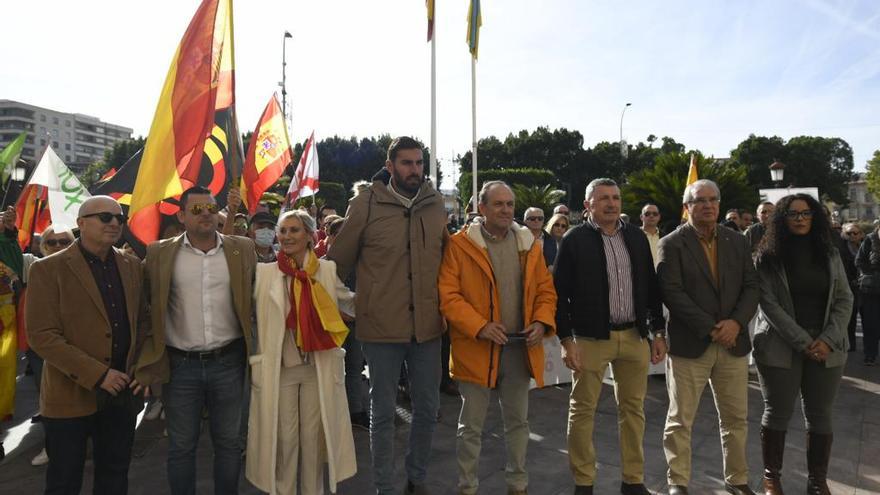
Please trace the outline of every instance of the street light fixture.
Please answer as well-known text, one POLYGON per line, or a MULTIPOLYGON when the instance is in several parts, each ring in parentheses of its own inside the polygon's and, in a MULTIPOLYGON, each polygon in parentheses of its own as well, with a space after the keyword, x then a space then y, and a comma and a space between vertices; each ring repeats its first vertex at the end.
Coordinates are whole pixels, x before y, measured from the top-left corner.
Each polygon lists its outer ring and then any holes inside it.
POLYGON ((633 104, 628 101, 623 108, 621 115, 620 122, 620 148, 622 157, 626 158, 628 154, 628 149, 623 139, 623 131, 622 133, 623 125, 623 120, 625 113, 626 109, 633 104))
POLYGON ((287 94, 286 87, 286 43, 287 39, 292 39, 292 35, 289 31, 285 31, 283 41, 283 49, 282 72, 282 80, 281 84, 282 92, 282 116, 286 121, 287 115, 287 105, 286 98, 287 94))
POLYGON ((775 183, 777 188, 780 188, 783 180, 784 174, 785 164, 777 160, 773 160, 775 161, 769 166, 772 181, 775 183))

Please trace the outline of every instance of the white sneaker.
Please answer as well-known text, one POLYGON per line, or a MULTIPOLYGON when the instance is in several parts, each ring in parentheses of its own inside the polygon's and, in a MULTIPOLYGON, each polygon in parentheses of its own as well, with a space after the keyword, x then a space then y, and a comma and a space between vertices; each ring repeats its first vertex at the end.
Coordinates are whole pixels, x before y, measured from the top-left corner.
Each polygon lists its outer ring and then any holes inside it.
POLYGON ((42 466, 48 464, 49 460, 47 453, 44 447, 39 454, 33 458, 31 462, 32 466, 42 466))
POLYGON ((163 411, 163 402, 159 399, 157 399, 149 405, 147 410, 144 416, 144 420, 148 420, 152 421, 157 419, 163 411))

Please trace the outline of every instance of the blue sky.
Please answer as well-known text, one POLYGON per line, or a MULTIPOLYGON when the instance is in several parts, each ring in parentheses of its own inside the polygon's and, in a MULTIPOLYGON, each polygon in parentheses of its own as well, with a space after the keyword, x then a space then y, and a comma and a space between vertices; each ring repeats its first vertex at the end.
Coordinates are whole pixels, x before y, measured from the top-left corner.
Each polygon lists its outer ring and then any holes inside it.
MULTIPOLYGON (((761 135, 844 137, 853 148, 857 170, 880 146, 880 6, 875 0, 849 1, 813 0, 642 1, 483 0, 483 24, 477 74, 478 136, 498 135, 543 125, 581 130, 586 145, 618 139, 620 112, 626 102, 633 102, 624 120, 624 138, 633 143, 649 135, 668 136, 712 156, 723 157, 751 132, 761 135)), ((422 0, 246 0, 235 1, 238 110, 241 130, 251 130, 280 78, 282 33, 287 28, 295 37, 288 45, 288 87, 295 139, 304 139, 314 127, 319 136, 340 135, 410 134, 429 140, 429 48, 425 41, 425 9, 422 0)), ((141 2, 48 0, 43 2, 15 2, 4 6, 4 18, 19 20, 4 24, 4 62, 0 70, 0 97, 67 111, 85 113, 134 128, 136 134, 146 134, 173 53, 198 3, 194 0, 156 0, 141 2)), ((471 146, 470 62, 465 41, 467 0, 437 0, 438 155, 445 166, 471 146)))

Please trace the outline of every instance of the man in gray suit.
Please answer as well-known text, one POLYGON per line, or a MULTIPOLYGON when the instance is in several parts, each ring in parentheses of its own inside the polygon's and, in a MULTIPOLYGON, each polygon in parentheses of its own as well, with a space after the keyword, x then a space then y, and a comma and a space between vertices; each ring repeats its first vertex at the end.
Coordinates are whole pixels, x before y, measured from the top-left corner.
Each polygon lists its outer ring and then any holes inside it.
POLYGON ((726 490, 732 494, 753 494, 748 485, 748 466, 746 460, 748 367, 747 356, 751 348, 747 326, 756 311, 760 293, 758 278, 752 262, 750 244, 744 236, 718 224, 720 190, 713 181, 699 180, 687 187, 683 199, 688 212, 688 222, 660 240, 658 272, 664 302, 669 310, 667 383, 670 400, 664 434, 664 448, 669 468, 667 475, 670 495, 686 494, 691 472, 691 430, 705 384, 710 383, 719 416, 726 490))

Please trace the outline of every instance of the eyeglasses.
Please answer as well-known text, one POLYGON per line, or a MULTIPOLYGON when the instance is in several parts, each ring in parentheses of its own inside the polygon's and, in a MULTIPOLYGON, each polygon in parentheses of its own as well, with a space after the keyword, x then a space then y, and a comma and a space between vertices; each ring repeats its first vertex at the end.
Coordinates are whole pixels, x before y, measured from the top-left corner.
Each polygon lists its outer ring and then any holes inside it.
POLYGON ((688 204, 693 205, 714 205, 719 203, 720 199, 716 197, 712 197, 710 198, 696 198, 689 201, 688 200, 688 204))
POLYGON ((526 218, 527 221, 543 221, 544 219, 544 217, 540 216, 531 216, 526 218))
POLYGON ((46 245, 50 247, 54 247, 58 246, 65 247, 70 245, 72 241, 66 238, 61 238, 59 239, 48 239, 44 241, 46 245))
POLYGON ((556 228, 554 227, 568 228, 568 226, 567 224, 559 223, 555 223, 551 226, 553 227, 556 228))
POLYGON ((785 214, 786 217, 793 220, 798 219, 811 219, 813 215, 812 210, 805 210, 803 211, 787 211, 785 214))
POLYGON ((100 212, 80 216, 82 218, 86 218, 97 217, 103 224, 108 224, 115 218, 121 226, 126 223, 126 218, 124 214, 120 213, 116 214, 108 212, 100 212))
POLYGON ((647 211, 643 213, 643 216, 649 217, 652 216, 659 216, 659 212, 649 211, 647 211))
POLYGON ((218 213, 219 209, 217 205, 213 203, 202 203, 200 204, 193 204, 190 208, 190 212, 194 215, 201 215, 205 211, 211 214, 215 214, 218 213))

